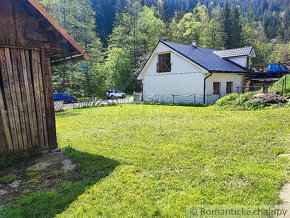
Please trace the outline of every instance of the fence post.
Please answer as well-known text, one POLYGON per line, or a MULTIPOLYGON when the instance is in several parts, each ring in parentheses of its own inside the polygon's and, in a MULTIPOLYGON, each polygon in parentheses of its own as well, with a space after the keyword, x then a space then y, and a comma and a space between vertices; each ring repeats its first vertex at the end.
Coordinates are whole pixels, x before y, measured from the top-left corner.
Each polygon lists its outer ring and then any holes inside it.
POLYGON ((285 75, 285 92, 287 92, 287 72, 285 75))
POLYGON ((284 89, 285 79, 283 79, 282 84, 282 97, 284 94, 284 89))
POLYGON ((194 94, 194 105, 196 102, 196 94, 194 94))
POLYGON ((174 100, 174 98, 175 96, 173 94, 173 105, 174 103, 175 98, 174 100))

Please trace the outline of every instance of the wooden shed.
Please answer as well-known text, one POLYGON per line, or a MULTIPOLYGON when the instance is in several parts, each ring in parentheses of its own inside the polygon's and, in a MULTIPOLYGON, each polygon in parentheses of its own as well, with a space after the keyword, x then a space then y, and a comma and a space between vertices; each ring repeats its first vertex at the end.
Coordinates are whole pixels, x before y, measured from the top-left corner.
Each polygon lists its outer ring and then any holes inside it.
POLYGON ((53 19, 40 5, 36 0, 1 0, 0 3, 0 152, 11 150, 32 150, 36 149, 45 150, 52 150, 57 148, 53 95, 51 72, 51 64, 59 64, 71 60, 75 60, 88 59, 84 51, 53 19))

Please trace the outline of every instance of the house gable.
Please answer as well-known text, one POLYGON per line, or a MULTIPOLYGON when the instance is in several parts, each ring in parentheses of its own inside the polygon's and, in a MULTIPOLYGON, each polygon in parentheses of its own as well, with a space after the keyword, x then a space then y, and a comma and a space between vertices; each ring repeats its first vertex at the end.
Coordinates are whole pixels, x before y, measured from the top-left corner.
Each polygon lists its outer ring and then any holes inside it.
POLYGON ((257 57, 256 56, 253 46, 250 46, 246 47, 233 49, 229 49, 220 51, 214 51, 215 54, 224 59, 227 60, 231 61, 245 68, 247 68, 249 64, 250 66, 251 61, 251 58, 257 57))
POLYGON ((200 73, 207 73, 208 71, 187 58, 179 53, 168 46, 161 42, 159 42, 150 56, 140 74, 138 78, 139 80, 143 80, 144 79, 144 75, 148 76, 165 75, 179 74, 200 73), (170 52, 171 56, 171 72, 164 72, 158 73, 157 71, 158 55, 165 54, 170 52))
POLYGON ((255 57, 256 57, 256 55, 253 47, 252 46, 251 52, 249 54, 245 55, 238 56, 225 58, 241 66, 246 68, 247 67, 251 64, 251 59, 255 57))

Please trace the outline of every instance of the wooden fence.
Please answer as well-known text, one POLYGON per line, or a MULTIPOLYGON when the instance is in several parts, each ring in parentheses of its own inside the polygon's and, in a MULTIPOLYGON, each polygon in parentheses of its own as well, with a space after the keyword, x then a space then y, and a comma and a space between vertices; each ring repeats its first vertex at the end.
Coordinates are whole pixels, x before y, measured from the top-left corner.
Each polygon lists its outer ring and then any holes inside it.
POLYGON ((57 111, 63 111, 64 109, 64 103, 61 101, 55 101, 54 104, 54 110, 57 111))

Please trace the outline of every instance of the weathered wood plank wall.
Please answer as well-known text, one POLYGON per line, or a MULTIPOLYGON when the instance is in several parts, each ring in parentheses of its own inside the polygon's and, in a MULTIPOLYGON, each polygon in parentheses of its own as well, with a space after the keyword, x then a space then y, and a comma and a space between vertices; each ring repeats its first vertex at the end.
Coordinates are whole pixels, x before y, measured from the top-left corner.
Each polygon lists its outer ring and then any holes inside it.
POLYGON ((39 18, 31 10, 27 10, 26 0, 0 0, 0 80, 0 152, 11 150, 53 149, 57 148, 54 111, 53 95, 50 62, 50 55, 54 53, 55 49, 61 49, 57 43, 53 32, 48 34, 39 22, 39 18))
POLYGON ((36 18, 31 15, 25 10, 22 2, 18 0, 0 0, 0 25, 1 29, 0 34, 0 45, 9 46, 32 48, 42 48, 45 42, 49 44, 51 40, 48 35, 38 22, 36 18))
POLYGON ((29 150, 38 148, 45 149, 53 149, 57 147, 56 142, 54 107, 52 95, 52 83, 51 79, 49 59, 46 55, 45 51, 40 49, 31 50, 25 49, 0 48, 0 75, 1 79, 0 100, 0 112, 1 116, 0 129, 0 151, 11 150, 29 150))

